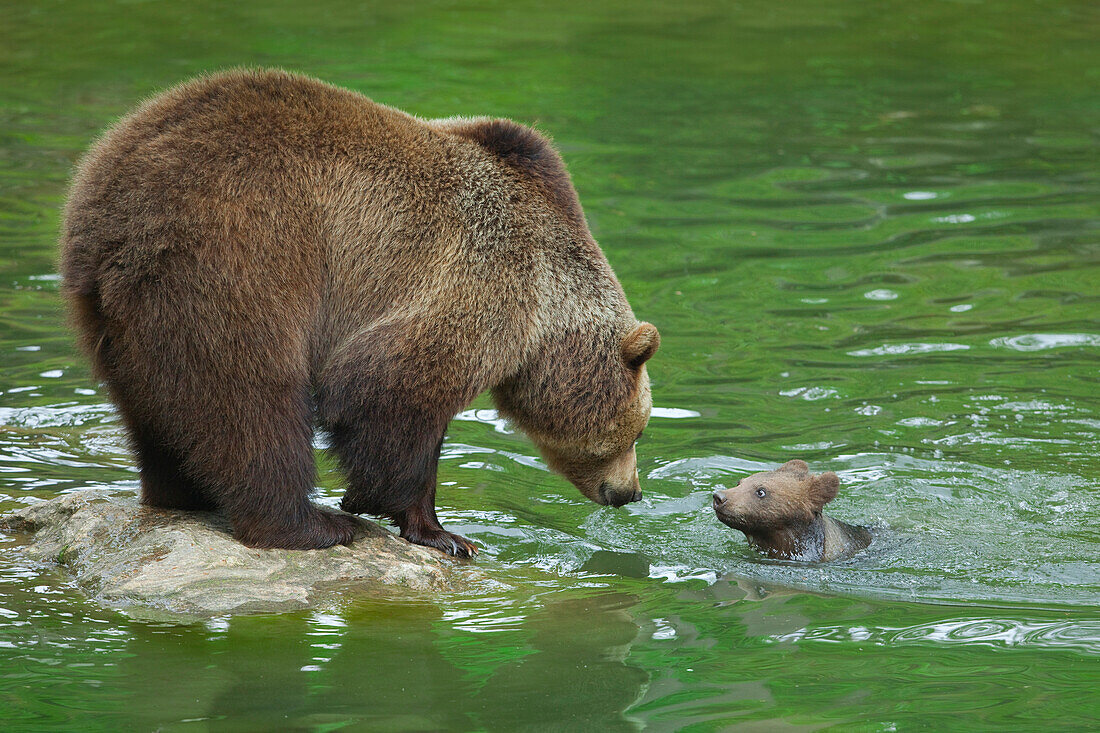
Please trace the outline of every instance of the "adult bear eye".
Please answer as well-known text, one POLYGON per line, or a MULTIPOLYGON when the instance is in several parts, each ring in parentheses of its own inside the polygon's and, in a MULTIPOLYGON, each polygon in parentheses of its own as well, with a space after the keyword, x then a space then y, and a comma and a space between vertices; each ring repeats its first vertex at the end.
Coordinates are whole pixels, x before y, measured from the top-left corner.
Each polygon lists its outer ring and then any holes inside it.
POLYGON ((765 497, 767 492, 766 492, 765 488, 761 487, 757 487, 755 494, 760 498, 764 498, 765 497))

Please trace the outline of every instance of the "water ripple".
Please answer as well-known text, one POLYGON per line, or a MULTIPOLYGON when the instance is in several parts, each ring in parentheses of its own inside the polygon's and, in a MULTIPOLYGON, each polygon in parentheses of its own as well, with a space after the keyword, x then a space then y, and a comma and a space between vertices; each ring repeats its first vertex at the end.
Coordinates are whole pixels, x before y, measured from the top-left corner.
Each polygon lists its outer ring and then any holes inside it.
POLYGON ((929 643, 951 645, 980 645, 1001 648, 1036 647, 1070 649, 1094 655, 1100 654, 1100 620, 1074 620, 1055 622, 1033 621, 1022 619, 970 617, 960 618, 902 627, 827 626, 805 627, 789 633, 770 636, 772 641, 794 643, 810 641, 831 643, 862 642, 883 646, 929 643))
POLYGON ((1093 347, 1100 346, 1100 335, 1087 333, 1072 333, 1064 334, 1042 333, 1035 333, 1009 337, 996 338, 990 341, 991 346, 1008 348, 1016 351, 1029 352, 1068 347, 1093 347))
POLYGON ((850 356, 862 357, 871 356, 886 356, 911 355, 938 352, 944 352, 968 350, 969 346, 963 344, 949 343, 902 343, 898 344, 885 344, 875 348, 855 350, 846 352, 850 356))

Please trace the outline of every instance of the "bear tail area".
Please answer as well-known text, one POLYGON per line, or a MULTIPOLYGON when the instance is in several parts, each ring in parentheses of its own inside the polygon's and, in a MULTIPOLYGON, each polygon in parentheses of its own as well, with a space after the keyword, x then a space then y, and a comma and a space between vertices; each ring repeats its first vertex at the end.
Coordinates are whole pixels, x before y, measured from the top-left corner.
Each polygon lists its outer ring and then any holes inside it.
POLYGON ((100 292, 95 273, 96 268, 88 246, 78 238, 63 234, 60 244, 60 257, 61 291, 67 305, 69 319, 78 336, 78 344, 91 360, 94 375, 101 379, 105 378, 104 350, 106 335, 105 324, 100 305, 100 292))

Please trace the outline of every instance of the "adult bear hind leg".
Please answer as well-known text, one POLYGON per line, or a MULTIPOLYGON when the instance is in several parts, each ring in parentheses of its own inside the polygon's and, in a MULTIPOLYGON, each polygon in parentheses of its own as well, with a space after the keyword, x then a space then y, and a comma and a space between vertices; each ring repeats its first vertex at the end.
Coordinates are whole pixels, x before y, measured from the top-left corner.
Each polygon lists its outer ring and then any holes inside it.
POLYGON ((362 523, 358 518, 321 509, 310 502, 315 474, 310 413, 305 398, 293 398, 280 394, 247 402, 248 414, 220 415, 221 429, 210 430, 192 452, 192 461, 214 489, 214 500, 230 519, 236 539, 251 547, 273 549, 319 549, 338 544, 350 544, 362 523))
POLYGON ((215 510, 217 506, 210 492, 186 470, 184 454, 173 446, 167 437, 157 431, 148 415, 148 406, 135 399, 134 392, 140 395, 140 391, 124 389, 109 371, 108 376, 112 398, 118 406, 139 469, 141 489, 140 500, 143 505, 164 509, 187 510, 215 510))
POLYGON ((141 504, 166 509, 193 510, 213 510, 217 507, 208 490, 186 473, 182 455, 146 431, 131 431, 131 438, 139 465, 141 481, 141 504))

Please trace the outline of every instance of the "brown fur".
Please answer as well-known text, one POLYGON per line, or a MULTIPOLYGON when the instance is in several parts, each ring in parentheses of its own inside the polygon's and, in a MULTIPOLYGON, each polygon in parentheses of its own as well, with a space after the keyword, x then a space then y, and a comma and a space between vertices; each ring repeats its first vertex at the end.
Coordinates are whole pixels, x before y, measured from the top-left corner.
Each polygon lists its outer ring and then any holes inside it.
POLYGON ((746 534, 750 544, 774 558, 810 561, 828 561, 851 555, 869 545, 872 537, 866 528, 851 525, 823 515, 822 508, 836 497, 840 481, 834 472, 812 475, 805 462, 796 459, 787 462, 775 471, 757 473, 743 478, 734 489, 714 491, 713 497, 714 509, 720 521, 746 534))
POLYGON ((218 507, 228 514, 241 541, 254 546, 315 548, 351 540, 354 518, 320 511, 309 502, 315 472, 311 443, 315 418, 328 431, 349 483, 342 507, 392 517, 409 540, 464 555, 474 550, 471 542, 441 529, 434 511, 436 463, 450 417, 489 388, 503 411, 534 438, 554 466, 597 502, 619 504, 638 496, 633 443, 649 416, 649 388, 644 363, 657 347, 657 330, 636 321, 616 277, 589 232, 563 162, 544 137, 508 120, 420 120, 354 93, 279 71, 235 71, 193 80, 151 99, 105 134, 79 165, 65 212, 60 251, 64 290, 84 347, 119 408, 141 465, 143 502, 164 507, 218 507))

